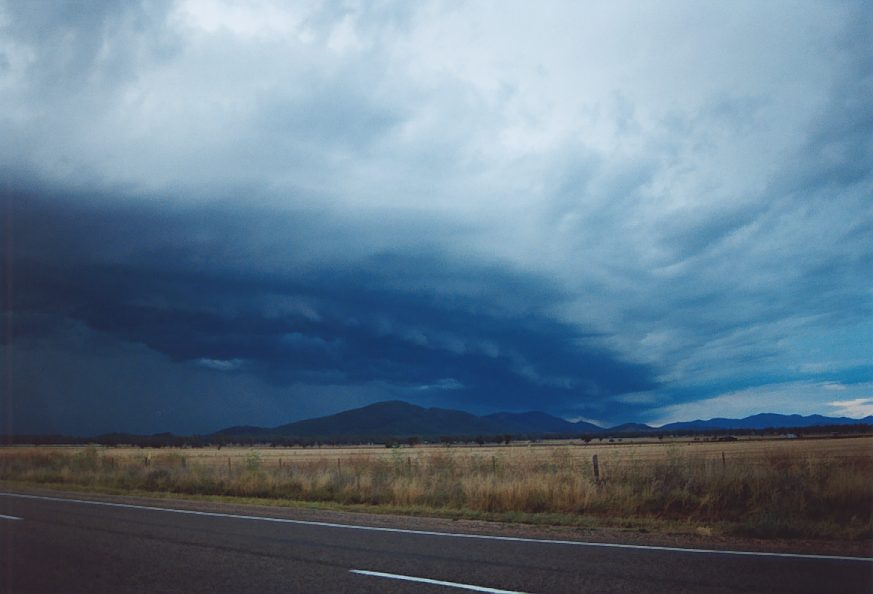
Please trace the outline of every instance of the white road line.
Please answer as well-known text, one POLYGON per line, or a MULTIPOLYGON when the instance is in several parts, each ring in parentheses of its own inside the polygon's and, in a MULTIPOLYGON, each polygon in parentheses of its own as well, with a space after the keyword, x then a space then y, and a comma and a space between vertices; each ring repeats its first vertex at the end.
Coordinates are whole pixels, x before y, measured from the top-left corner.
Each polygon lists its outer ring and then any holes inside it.
POLYGON ((4 515, 0 514, 0 519, 13 520, 22 520, 22 518, 8 515, 4 515))
POLYGON ((521 592, 504 590, 453 582, 388 573, 363 570, 350 570, 351 573, 397 580, 416 582, 444 586, 467 590, 497 594, 525 594, 521 592))
POLYGON ((431 531, 358 525, 257 516, 157 507, 100 501, 0 492, 0 496, 26 499, 52 501, 129 509, 134 509, 193 515, 323 527, 416 535, 539 544, 561 545, 684 553, 786 558, 801 559, 873 562, 873 557, 865 557, 748 551, 673 547, 662 546, 545 539, 431 531))

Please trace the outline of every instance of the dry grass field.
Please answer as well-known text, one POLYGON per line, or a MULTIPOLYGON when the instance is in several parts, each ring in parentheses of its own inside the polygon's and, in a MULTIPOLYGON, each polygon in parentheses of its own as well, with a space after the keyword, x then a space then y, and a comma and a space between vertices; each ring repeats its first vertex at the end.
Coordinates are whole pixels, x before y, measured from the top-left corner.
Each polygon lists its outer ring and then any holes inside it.
POLYGON ((421 446, 389 449, 382 447, 141 449, 118 447, 0 447, 0 479, 22 483, 106 490, 256 498, 285 502, 316 502, 371 509, 516 520, 582 524, 600 521, 627 523, 664 522, 717 531, 763 536, 829 537, 859 539, 873 538, 873 436, 847 439, 794 439, 724 442, 624 443, 583 445, 569 442, 499 446, 421 446), (595 476, 592 457, 598 457, 599 478, 595 476))

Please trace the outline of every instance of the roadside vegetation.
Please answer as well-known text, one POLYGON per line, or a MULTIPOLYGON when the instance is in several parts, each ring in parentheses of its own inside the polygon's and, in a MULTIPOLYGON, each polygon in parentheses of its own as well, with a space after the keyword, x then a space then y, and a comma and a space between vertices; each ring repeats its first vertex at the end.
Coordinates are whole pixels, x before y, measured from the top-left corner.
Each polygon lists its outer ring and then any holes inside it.
POLYGON ((0 448, 0 479, 18 484, 71 487, 112 492, 140 492, 233 497, 329 504, 373 510, 572 524, 622 523, 643 526, 653 522, 678 523, 705 531, 767 537, 873 539, 873 437, 849 439, 705 444, 665 444, 594 446, 569 445, 480 447, 330 448, 315 449, 253 448, 192 449, 16 447, 0 448), (597 454, 599 475, 594 474, 593 456, 597 454))

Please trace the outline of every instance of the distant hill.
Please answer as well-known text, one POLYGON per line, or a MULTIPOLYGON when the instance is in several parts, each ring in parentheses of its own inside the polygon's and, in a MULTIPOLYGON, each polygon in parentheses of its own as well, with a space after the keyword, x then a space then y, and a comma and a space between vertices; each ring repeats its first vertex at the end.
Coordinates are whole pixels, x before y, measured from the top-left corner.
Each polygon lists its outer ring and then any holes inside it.
POLYGON ((634 423, 626 423, 607 429, 611 433, 633 433, 656 432, 659 430, 646 424, 634 423))
POLYGON ((719 418, 671 423, 660 427, 660 431, 682 431, 732 429, 744 429, 753 430, 787 428, 801 428, 819 426, 873 424, 873 415, 860 419, 855 419, 844 417, 828 417, 820 415, 801 416, 796 414, 788 415, 769 413, 762 413, 739 419, 719 418))
POLYGON ((400 401, 387 401, 327 416, 294 422, 273 428, 232 427, 218 431, 216 435, 273 436, 304 438, 328 438, 409 437, 413 436, 428 437, 438 437, 442 435, 494 435, 505 432, 505 427, 498 422, 460 411, 437 408, 425 408, 400 401))
POLYGON ((460 411, 440 408, 426 408, 400 401, 387 401, 327 416, 294 422, 272 428, 264 428, 244 426, 231 427, 218 431, 213 435, 226 436, 310 438, 402 438, 414 436, 429 438, 437 438, 441 436, 548 435, 574 435, 603 430, 598 426, 584 422, 574 423, 540 412, 514 413, 501 413, 479 416, 460 411))
POLYGON ((465 412, 438 408, 425 408, 400 401, 387 401, 323 417, 291 423, 275 428, 279 434, 306 437, 325 437, 354 435, 367 436, 392 436, 396 437, 499 433, 504 428, 497 423, 465 412))
POLYGON ((584 421, 572 422, 541 412, 534 411, 521 413, 503 412, 480 416, 461 411, 439 408, 427 408, 400 401, 386 401, 327 416, 299 421, 270 428, 246 426, 229 427, 216 432, 214 436, 256 438, 341 439, 345 440, 419 437, 433 439, 443 436, 491 436, 502 435, 525 436, 568 436, 597 433, 652 433, 725 430, 753 430, 775 428, 799 428, 830 425, 873 424, 873 416, 862 419, 834 418, 817 415, 808 416, 771 414, 761 414, 741 419, 719 418, 669 424, 659 428, 637 423, 629 423, 606 429, 584 421))

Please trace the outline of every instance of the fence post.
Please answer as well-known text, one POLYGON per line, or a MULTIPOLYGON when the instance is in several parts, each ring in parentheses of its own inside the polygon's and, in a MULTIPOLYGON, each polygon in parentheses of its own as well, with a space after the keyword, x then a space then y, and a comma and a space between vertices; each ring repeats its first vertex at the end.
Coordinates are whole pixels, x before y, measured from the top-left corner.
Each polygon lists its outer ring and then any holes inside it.
POLYGON ((598 485, 600 482, 600 476, 598 456, 597 454, 594 454, 592 458, 593 468, 595 481, 598 485))
POLYGON ((724 450, 721 454, 723 469, 726 467, 726 462, 724 450))

